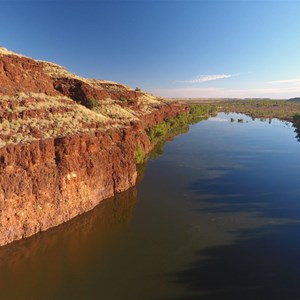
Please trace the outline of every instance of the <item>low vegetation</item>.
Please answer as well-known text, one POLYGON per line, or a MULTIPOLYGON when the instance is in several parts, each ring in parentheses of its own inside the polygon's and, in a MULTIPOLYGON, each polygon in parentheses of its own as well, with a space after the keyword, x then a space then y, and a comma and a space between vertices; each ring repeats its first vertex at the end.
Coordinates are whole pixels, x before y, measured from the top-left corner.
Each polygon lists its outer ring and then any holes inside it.
POLYGON ((236 100, 234 101, 226 101, 213 103, 211 104, 216 106, 218 111, 227 112, 232 112, 243 113, 248 115, 254 118, 277 118, 289 121, 293 121, 293 116, 300 113, 300 101, 270 100, 236 100))
POLYGON ((147 133, 152 144, 156 144, 163 139, 165 139, 168 135, 172 135, 179 130, 178 129, 178 128, 182 128, 188 126, 188 116, 187 114, 183 114, 178 116, 174 118, 167 119, 167 120, 155 126, 148 129, 147 133))
POLYGON ((297 136, 296 136, 299 142, 300 140, 300 114, 298 114, 294 116, 293 118, 293 122, 295 129, 296 134, 297 132, 297 136))
POLYGON ((138 146, 135 152, 135 156, 136 164, 141 164, 145 162, 146 156, 146 155, 143 149, 139 146, 139 148, 138 146))
POLYGON ((190 106, 190 111, 188 115, 188 119, 190 124, 193 124, 198 122, 202 119, 205 119, 212 115, 216 113, 217 109, 216 106, 209 104, 193 104, 191 105, 190 106))
POLYGON ((94 109, 98 107, 99 106, 99 102, 95 99, 89 99, 86 101, 86 105, 85 106, 90 109, 94 109))
POLYGON ((158 143, 162 140, 164 140, 170 136, 173 136, 180 131, 186 128, 188 128, 189 124, 193 124, 207 118, 217 110, 214 106, 208 104, 200 105, 190 105, 190 112, 186 114, 179 115, 173 118, 170 118, 159 124, 148 129, 147 132, 148 135, 152 144, 156 145, 158 143))
POLYGON ((158 155, 162 154, 165 142, 173 138, 175 136, 187 132, 190 124, 193 124, 206 119, 212 115, 216 113, 216 107, 209 104, 203 104, 199 105, 195 104, 190 106, 190 112, 186 114, 179 115, 173 118, 170 118, 161 123, 146 130, 147 133, 151 142, 155 146, 153 150, 150 155, 153 159, 158 155))
MULTIPOLYGON (((214 107, 216 111, 229 113, 231 112, 242 113, 247 115, 253 118, 258 118, 261 120, 267 120, 271 123, 272 118, 277 118, 283 120, 292 122, 295 128, 297 135, 298 140, 300 141, 300 104, 299 97, 288 100, 255 99, 253 100, 223 100, 219 99, 215 101, 211 99, 209 105, 214 107)), ((190 103, 192 108, 195 104, 193 103, 201 103, 202 99, 197 102, 197 100, 185 100, 185 103, 190 103)), ((237 122, 243 122, 243 119, 238 119, 237 122)), ((231 123, 235 120, 231 118, 231 123)))
POLYGON ((120 98, 119 96, 119 101, 123 102, 127 102, 127 99, 125 97, 121 96, 120 98))
POLYGON ((0 147, 12 144, 25 143, 29 143, 36 140, 82 133, 104 127, 104 125, 111 120, 99 112, 93 111, 77 103, 66 97, 60 96, 51 96, 43 94, 31 93, 28 94, 20 93, 13 97, 0 97, 1 114, 0 129, 0 147))

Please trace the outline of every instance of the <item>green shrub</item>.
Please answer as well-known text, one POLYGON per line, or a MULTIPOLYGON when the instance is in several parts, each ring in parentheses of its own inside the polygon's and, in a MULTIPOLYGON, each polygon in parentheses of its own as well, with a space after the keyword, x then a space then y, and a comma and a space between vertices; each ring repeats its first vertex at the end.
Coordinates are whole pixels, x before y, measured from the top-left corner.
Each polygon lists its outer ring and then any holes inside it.
POLYGON ((293 117, 293 121, 298 124, 300 123, 300 115, 299 114, 295 114, 293 117))
POLYGON ((152 144, 157 145, 160 141, 164 140, 170 136, 173 136, 177 134, 182 131, 186 131, 188 127, 189 121, 189 115, 187 114, 183 114, 176 117, 168 119, 161 123, 155 126, 148 129, 147 128, 147 133, 152 144))
POLYGON ((190 106, 190 112, 188 113, 179 115, 173 118, 170 118, 161 123, 157 125, 147 129, 146 131, 152 144, 156 145, 157 144, 171 136, 173 136, 182 132, 186 132, 190 124, 196 123, 204 119, 207 119, 216 109, 215 107, 208 104, 196 104, 190 106))
POLYGON ((144 150, 139 146, 138 146, 135 152, 135 156, 136 164, 141 164, 145 161, 146 157, 144 150))
POLYGON ((86 102, 86 107, 90 109, 93 109, 98 107, 99 105, 99 104, 98 100, 94 99, 88 99, 86 102))
POLYGON ((212 114, 216 113, 217 109, 215 105, 205 104, 191 104, 190 106, 189 119, 189 123, 193 124, 198 122, 209 117, 212 114))
POLYGON ((127 99, 125 97, 121 96, 119 97, 119 101, 123 102, 127 102, 127 99))

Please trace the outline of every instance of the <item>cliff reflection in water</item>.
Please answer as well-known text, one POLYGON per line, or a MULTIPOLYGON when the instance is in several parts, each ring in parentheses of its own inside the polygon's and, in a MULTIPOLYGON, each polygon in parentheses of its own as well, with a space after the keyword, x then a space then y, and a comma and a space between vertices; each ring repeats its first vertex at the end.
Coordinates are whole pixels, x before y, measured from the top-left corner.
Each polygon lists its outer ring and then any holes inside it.
MULTIPOLYGON (((161 202, 162 195, 153 191, 158 187, 157 191, 161 191, 158 185, 151 186, 150 190, 145 189, 144 182, 139 185, 139 197, 142 201, 137 205, 137 191, 135 187, 102 202, 93 210, 80 216, 65 224, 27 239, 16 242, 0 249, 0 299, 95 299, 100 296, 104 299, 147 299, 146 294, 156 289, 163 293, 171 288, 167 285, 157 288, 162 278, 155 275, 162 264, 157 265, 158 259, 163 252, 169 253, 169 247, 174 248, 169 242, 162 244, 168 234, 164 234, 165 218, 159 219, 152 209, 155 208, 155 212, 165 212, 161 202), (159 242, 151 240, 158 234, 157 225, 163 235, 159 242), (149 196, 151 206, 147 207, 147 200, 149 196), (155 279, 150 281, 148 276, 155 279), (137 208, 138 213, 134 214, 137 208)), ((169 132, 157 141, 156 145, 150 156, 154 158, 163 154, 165 144, 176 136, 189 131, 188 123, 175 127, 171 127, 169 132)), ((142 181, 145 171, 154 161, 138 165, 138 175, 137 184, 142 181)), ((174 224, 170 222, 172 229, 174 224)), ((167 212, 169 216, 169 207, 167 212)))
MULTIPOLYGON (((67 223, 28 239, 16 242, 0 249, 0 279, 1 299, 42 299, 42 293, 50 288, 59 289, 63 287, 65 282, 65 276, 73 273, 78 279, 83 278, 86 272, 90 272, 93 267, 95 256, 100 260, 104 260, 108 249, 128 228, 134 214, 137 196, 136 188, 132 188, 127 191, 117 195, 115 197, 105 200, 93 210, 78 217, 67 223), (32 295, 34 290, 37 295, 32 295)), ((50 291, 46 297, 51 297, 50 291)))

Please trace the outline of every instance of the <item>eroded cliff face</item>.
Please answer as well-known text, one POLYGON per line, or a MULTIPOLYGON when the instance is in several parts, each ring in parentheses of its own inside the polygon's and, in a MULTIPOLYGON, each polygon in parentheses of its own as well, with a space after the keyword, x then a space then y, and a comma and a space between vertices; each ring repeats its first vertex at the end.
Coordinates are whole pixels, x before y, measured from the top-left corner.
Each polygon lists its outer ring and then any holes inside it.
POLYGON ((188 112, 188 106, 176 103, 170 103, 164 100, 113 82, 84 79, 68 72, 61 67, 50 63, 37 61, 11 53, 0 48, 0 206, 0 246, 58 225, 92 209, 102 200, 135 185, 137 176, 135 153, 138 147, 148 154, 153 147, 146 133, 145 129, 177 115, 188 112), (96 105, 92 110, 86 107, 91 98, 96 105))

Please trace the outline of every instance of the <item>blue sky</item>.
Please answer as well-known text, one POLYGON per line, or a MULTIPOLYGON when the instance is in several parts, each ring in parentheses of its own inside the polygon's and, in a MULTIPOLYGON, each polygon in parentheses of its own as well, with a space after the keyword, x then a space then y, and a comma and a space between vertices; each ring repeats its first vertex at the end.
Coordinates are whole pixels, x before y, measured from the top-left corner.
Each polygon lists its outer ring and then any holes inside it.
POLYGON ((0 44, 9 49, 34 58, 56 62, 66 67, 71 71, 86 77, 113 80, 157 94, 168 97, 259 97, 288 98, 300 95, 300 1, 178 1, 155 1, 151 0, 139 1, 114 0, 108 1, 39 1, 17 0, 0 1, 0 44))

